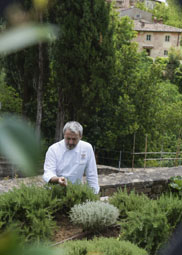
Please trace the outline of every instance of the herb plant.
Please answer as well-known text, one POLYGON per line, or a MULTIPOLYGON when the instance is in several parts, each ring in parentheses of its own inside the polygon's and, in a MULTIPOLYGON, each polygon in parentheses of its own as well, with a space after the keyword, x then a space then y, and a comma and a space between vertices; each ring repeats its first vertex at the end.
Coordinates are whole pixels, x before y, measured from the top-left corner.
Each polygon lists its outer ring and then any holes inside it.
POLYGON ((84 255, 89 254, 102 255, 106 254, 107 255, 148 255, 146 251, 145 250, 140 248, 128 241, 120 241, 116 239, 112 238, 95 238, 92 240, 72 241, 66 242, 63 246, 66 252, 66 255, 84 255))
POLYGON ((82 226, 84 230, 89 230, 94 231, 101 230, 111 225, 115 224, 119 215, 119 210, 114 206, 110 204, 104 202, 98 201, 88 201, 88 202, 81 204, 75 205, 71 210, 69 216, 70 214, 71 221, 75 224, 81 225, 82 226))
POLYGON ((182 176, 174 176, 176 177, 171 177, 170 180, 169 187, 170 187, 172 191, 177 191, 180 196, 182 196, 182 176))

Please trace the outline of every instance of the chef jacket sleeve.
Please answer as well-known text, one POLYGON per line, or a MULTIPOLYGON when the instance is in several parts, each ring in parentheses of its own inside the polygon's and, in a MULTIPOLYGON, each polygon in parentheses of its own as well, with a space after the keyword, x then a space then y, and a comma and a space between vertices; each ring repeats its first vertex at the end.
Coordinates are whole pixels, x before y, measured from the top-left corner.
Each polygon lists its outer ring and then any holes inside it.
POLYGON ((47 182, 49 182, 52 177, 57 176, 56 171, 56 155, 54 149, 50 147, 47 152, 46 155, 44 165, 44 170, 43 179, 47 182))
POLYGON ((96 163, 94 152, 92 147, 90 144, 89 155, 88 160, 86 168, 86 177, 88 185, 92 188, 93 188, 95 194, 98 194, 100 189, 98 182, 98 175, 96 163))

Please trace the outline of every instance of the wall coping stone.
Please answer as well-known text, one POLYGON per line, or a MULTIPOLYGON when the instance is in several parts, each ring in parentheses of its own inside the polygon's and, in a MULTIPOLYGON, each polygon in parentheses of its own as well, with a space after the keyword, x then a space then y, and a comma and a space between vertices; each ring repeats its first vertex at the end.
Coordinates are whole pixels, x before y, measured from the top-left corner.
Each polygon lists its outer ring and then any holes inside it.
MULTIPOLYGON (((120 169, 110 167, 102 166, 98 166, 99 170, 108 168, 106 169, 112 170, 112 173, 108 174, 99 174, 99 183, 102 195, 104 195, 108 189, 112 189, 112 193, 120 187, 124 187, 126 186, 134 189, 134 188, 138 187, 139 189, 148 187, 155 184, 168 183, 170 178, 174 176, 182 176, 182 166, 172 167, 168 167, 142 168, 134 168, 136 169, 124 168, 120 169)), ((23 183, 26 185, 34 184, 42 187, 45 183, 43 179, 42 180, 42 175, 38 175, 38 176, 22 178, 7 179, 0 180, 0 193, 6 192, 14 187, 19 187, 20 184, 23 183)))
POLYGON ((123 173, 112 174, 106 175, 100 175, 99 178, 99 183, 101 187, 104 186, 112 187, 116 185, 124 185, 132 183, 157 182, 162 181, 168 181, 171 177, 180 175, 181 177, 182 175, 182 166, 177 166, 179 167, 173 167, 169 168, 167 167, 147 168, 138 168, 128 170, 123 173))

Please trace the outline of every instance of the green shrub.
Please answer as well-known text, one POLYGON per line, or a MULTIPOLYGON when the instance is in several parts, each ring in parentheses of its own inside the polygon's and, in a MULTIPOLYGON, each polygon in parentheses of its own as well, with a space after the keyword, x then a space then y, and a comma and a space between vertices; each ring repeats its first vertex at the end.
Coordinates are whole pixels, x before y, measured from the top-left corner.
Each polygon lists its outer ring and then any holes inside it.
POLYGON ((52 198, 47 190, 43 188, 34 186, 28 187, 22 185, 19 189, 15 188, 11 191, 4 193, 0 196, 0 209, 1 207, 0 216, 0 227, 1 231, 5 230, 11 226, 15 228, 15 226, 17 230, 25 239, 25 241, 33 240, 37 241, 41 240, 45 240, 51 236, 56 225, 53 219, 53 213, 57 205, 57 200, 52 198))
POLYGON ((167 218, 168 223, 170 226, 171 231, 173 231, 176 227, 182 220, 182 203, 181 196, 176 196, 175 194, 171 193, 167 194, 164 194, 160 196, 161 197, 157 199, 157 203, 160 208, 165 214, 167 218))
MULTIPOLYGON (((126 189, 123 191, 121 190, 116 193, 110 198, 109 202, 114 205, 120 210, 121 226, 121 232, 120 239, 128 240, 135 243, 140 247, 145 248, 151 255, 156 253, 159 248, 169 237, 176 227, 182 220, 182 201, 180 196, 175 193, 164 194, 160 196, 157 200, 151 200, 144 195, 138 195, 133 191, 128 195, 126 189)), ((181 183, 179 181, 178 185, 181 183)))
POLYGON ((99 199, 99 195, 94 194, 92 189, 86 184, 73 184, 69 182, 67 187, 65 187, 58 185, 48 185, 47 188, 50 189, 51 189, 52 197, 57 199, 58 200, 57 207, 57 212, 60 213, 65 213, 65 214, 69 213, 70 209, 76 204, 80 204, 85 202, 89 200, 90 201, 95 201, 99 199))
POLYGON ((123 192, 120 188, 109 200, 109 203, 113 205, 119 209, 120 213, 120 218, 126 218, 128 213, 128 212, 136 210, 142 210, 143 206, 144 205, 150 201, 150 199, 145 195, 144 194, 140 195, 136 194, 135 191, 132 191, 128 194, 126 189, 125 188, 123 192))
POLYGON ((3 255, 64 255, 63 248, 62 249, 56 250, 56 248, 53 249, 52 247, 47 247, 47 245, 43 245, 42 243, 38 245, 36 244, 38 243, 31 243, 31 245, 22 245, 20 237, 17 236, 16 233, 11 231, 11 232, 8 231, 0 235, 0 254, 3 255))
POLYGON ((170 230, 166 215, 164 211, 159 208, 157 201, 150 200, 143 206, 142 211, 138 210, 134 210, 127 213, 128 215, 126 220, 121 223, 122 232, 120 236, 120 239, 128 240, 142 248, 146 249, 151 255, 156 253, 160 246, 169 238, 170 230))
POLYGON ((182 176, 174 176, 176 177, 171 177, 170 179, 169 186, 171 191, 174 192, 178 193, 178 195, 182 196, 182 176))
POLYGON ((75 224, 81 225, 84 230, 90 230, 94 231, 101 230, 116 223, 117 219, 119 215, 119 211, 117 208, 110 204, 104 202, 98 201, 95 202, 89 201, 88 202, 81 204, 76 205, 71 209, 70 214, 71 221, 75 224))
POLYGON ((6 75, 4 70, 2 69, 1 68, 0 75, 0 95, 1 109, 1 113, 3 112, 20 113, 22 112, 22 100, 20 95, 18 94, 16 89, 11 86, 8 86, 5 81, 5 77, 6 75))
POLYGON ((46 185, 43 187, 38 187, 33 185, 28 187, 22 184, 19 188, 15 188, 11 191, 4 193, 0 196, 0 233, 8 229, 16 229, 16 232, 21 235, 22 239, 26 242, 35 241, 37 242, 45 240, 50 239, 53 234, 56 227, 56 219, 55 217, 57 213, 61 215, 69 212, 70 208, 76 204, 85 202, 89 199, 91 200, 95 200, 99 198, 96 194, 95 196, 93 192, 88 186, 82 184, 74 185, 69 183, 68 187, 62 187, 59 185, 46 185))
POLYGON ((66 251, 66 255, 117 255, 147 255, 146 251, 127 241, 120 241, 116 239, 112 238, 96 238, 94 239, 89 241, 85 240, 79 241, 72 241, 68 242, 63 245, 66 251))

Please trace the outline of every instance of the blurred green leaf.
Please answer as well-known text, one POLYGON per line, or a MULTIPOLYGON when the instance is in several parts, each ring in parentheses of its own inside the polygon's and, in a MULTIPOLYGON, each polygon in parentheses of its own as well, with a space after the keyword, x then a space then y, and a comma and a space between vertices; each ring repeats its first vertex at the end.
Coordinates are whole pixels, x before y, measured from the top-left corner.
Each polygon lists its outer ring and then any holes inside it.
POLYGON ((51 41, 56 39, 58 35, 58 28, 56 25, 48 24, 43 24, 30 23, 26 24, 21 24, 23 25, 8 30, 0 34, 0 54, 9 54, 17 51, 26 47, 31 46, 40 42, 42 42, 51 41))
POLYGON ((10 232, 12 233, 8 232, 7 232, 0 235, 0 255, 16 255, 17 249, 18 238, 17 237, 15 234, 16 233, 10 232))
POLYGON ((20 242, 19 238, 16 234, 15 232, 11 231, 12 232, 7 232, 0 235, 0 255, 64 255, 65 253, 63 249, 59 248, 60 249, 52 248, 48 247, 43 244, 38 244, 40 245, 33 244, 30 246, 24 246, 26 247, 21 246, 19 242, 20 242))
POLYGON ((3 117, 0 121, 0 151, 6 158, 10 160, 10 162, 15 164, 25 174, 30 176, 35 174, 37 169, 39 158, 40 156, 39 139, 34 130, 27 122, 15 116, 8 115, 3 117))

